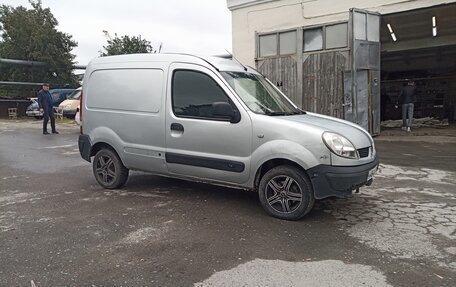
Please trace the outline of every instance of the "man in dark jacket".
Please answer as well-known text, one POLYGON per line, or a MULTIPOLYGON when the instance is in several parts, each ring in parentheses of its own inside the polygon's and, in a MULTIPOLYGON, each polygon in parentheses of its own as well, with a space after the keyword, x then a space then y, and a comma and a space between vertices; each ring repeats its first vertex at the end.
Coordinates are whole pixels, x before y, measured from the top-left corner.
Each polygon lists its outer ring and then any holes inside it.
POLYGON ((406 132, 410 132, 411 130, 412 123, 413 119, 414 107, 414 103, 416 102, 416 98, 415 89, 416 91, 415 83, 413 80, 409 80, 407 85, 403 87, 403 88, 399 97, 399 101, 402 105, 402 118, 403 122, 402 129, 408 131, 406 132))
POLYGON ((48 83, 44 83, 41 90, 38 93, 38 103, 40 110, 43 114, 43 134, 45 134, 46 135, 50 133, 47 131, 47 124, 50 118, 51 122, 51 126, 52 132, 54 134, 58 134, 55 127, 55 119, 53 107, 53 101, 51 95, 49 91, 49 85, 48 83))

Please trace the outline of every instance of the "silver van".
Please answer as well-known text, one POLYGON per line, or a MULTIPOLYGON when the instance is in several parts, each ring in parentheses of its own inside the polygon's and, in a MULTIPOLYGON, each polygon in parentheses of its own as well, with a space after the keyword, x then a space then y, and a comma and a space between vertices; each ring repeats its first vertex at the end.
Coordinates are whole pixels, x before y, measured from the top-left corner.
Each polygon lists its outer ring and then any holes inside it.
POLYGON ((81 134, 78 139, 81 157, 90 162, 93 156, 93 173, 100 186, 109 189, 119 188, 126 183, 130 170, 141 170, 164 176, 231 186, 257 191, 262 205, 268 214, 282 219, 293 220, 300 219, 312 209, 315 200, 333 196, 346 197, 361 186, 370 185, 378 164, 374 143, 369 133, 357 125, 343 120, 300 110, 278 89, 270 81, 253 69, 231 60, 214 57, 202 57, 180 54, 137 54, 97 58, 90 62, 85 73, 81 103, 81 134))

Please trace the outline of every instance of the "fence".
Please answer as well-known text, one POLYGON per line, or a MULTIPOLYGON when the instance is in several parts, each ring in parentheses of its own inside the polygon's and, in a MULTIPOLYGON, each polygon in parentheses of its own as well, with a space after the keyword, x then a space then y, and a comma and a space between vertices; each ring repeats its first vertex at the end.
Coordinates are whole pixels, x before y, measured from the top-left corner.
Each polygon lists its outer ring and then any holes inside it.
POLYGON ((25 117, 26 115, 26 109, 32 102, 29 100, 12 100, 0 99, 0 118, 8 118, 8 108, 17 108, 17 115, 20 119, 20 117, 25 117))

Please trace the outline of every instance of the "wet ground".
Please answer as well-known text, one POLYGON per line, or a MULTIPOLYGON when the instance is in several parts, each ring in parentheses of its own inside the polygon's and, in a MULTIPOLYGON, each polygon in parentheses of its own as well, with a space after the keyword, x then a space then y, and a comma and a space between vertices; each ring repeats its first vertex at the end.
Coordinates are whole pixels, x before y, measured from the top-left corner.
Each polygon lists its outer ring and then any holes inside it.
POLYGON ((268 217, 263 211, 255 193, 159 177, 133 171, 125 188, 111 192, 100 188, 93 177, 90 164, 80 158, 77 148, 78 127, 70 124, 59 125, 61 135, 40 135, 40 122, 18 122, 0 121, 0 286, 30 286, 31 279, 39 286, 455 286, 456 277, 456 138, 452 134, 415 136, 398 134, 376 137, 376 144, 381 160, 381 166, 373 184, 349 199, 329 199, 317 202, 313 211, 300 222, 288 222, 268 217))

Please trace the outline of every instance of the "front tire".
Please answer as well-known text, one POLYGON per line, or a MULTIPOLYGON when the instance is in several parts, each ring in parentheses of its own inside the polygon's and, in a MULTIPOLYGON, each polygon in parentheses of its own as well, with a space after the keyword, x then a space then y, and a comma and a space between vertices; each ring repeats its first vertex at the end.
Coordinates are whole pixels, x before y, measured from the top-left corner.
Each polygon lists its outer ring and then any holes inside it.
POLYGON ((115 189, 120 187, 124 185, 128 179, 129 171, 123 164, 117 153, 110 149, 103 148, 99 151, 96 154, 93 161, 93 172, 95 177, 97 181, 103 188, 110 189, 115 189))
POLYGON ((275 167, 265 173, 260 182, 259 187, 259 199, 265 211, 270 215, 274 217, 286 220, 299 220, 312 210, 315 200, 312 185, 307 175, 302 171, 292 166, 288 166, 284 165, 275 167))

